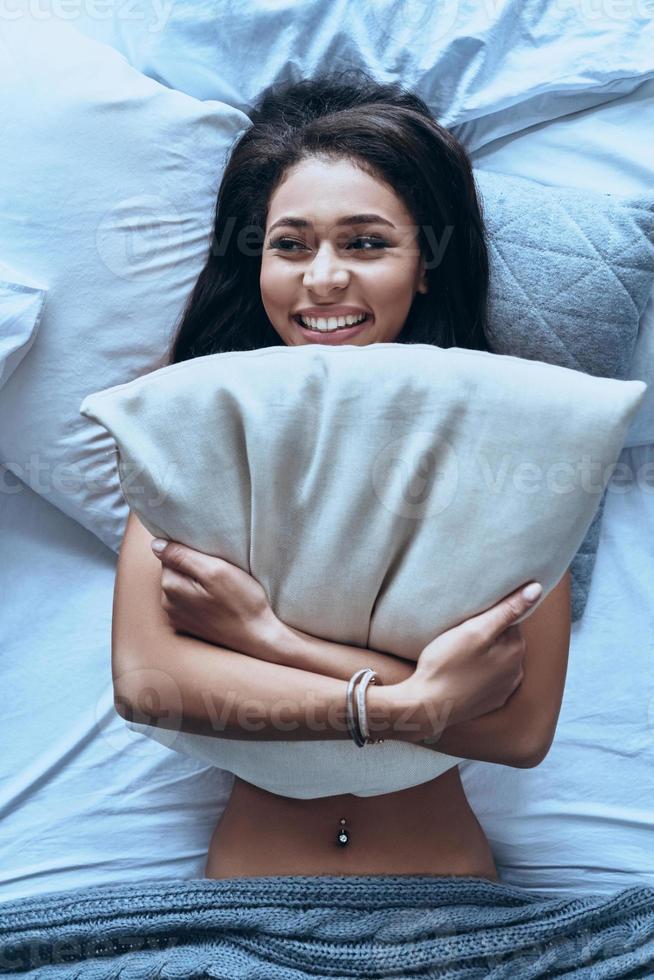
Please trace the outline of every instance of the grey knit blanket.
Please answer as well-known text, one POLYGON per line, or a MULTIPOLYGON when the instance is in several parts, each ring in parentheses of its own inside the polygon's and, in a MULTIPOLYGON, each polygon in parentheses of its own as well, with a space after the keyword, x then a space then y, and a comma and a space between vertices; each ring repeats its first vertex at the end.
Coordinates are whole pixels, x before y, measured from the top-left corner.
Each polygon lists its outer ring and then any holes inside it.
POLYGON ((49 894, 0 905, 0 975, 93 980, 157 978, 219 978, 225 980, 304 980, 320 978, 431 978, 441 980, 529 980, 533 978, 645 978, 654 976, 654 887, 632 887, 607 898, 546 899, 482 879, 454 877, 377 875, 373 876, 275 877, 154 881, 49 894))

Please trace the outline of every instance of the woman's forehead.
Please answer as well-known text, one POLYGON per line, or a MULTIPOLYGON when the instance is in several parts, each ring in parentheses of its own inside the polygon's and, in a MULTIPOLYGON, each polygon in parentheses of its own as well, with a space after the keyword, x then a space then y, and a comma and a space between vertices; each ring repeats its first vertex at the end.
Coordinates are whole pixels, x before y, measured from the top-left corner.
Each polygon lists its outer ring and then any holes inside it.
POLYGON ((283 180, 272 195, 268 210, 268 222, 270 227, 285 217, 307 221, 312 225, 327 224, 331 227, 343 219, 354 216, 376 215, 391 224, 411 221, 401 198, 384 182, 344 159, 330 160, 312 158, 300 162, 288 170, 283 180))

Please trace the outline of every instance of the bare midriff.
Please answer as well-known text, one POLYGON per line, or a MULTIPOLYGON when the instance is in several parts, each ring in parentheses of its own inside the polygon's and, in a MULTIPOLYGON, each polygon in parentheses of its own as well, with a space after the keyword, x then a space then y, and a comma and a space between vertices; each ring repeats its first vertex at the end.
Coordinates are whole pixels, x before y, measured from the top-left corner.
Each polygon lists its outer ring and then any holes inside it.
POLYGON ((209 878, 254 877, 276 875, 331 875, 396 874, 473 876, 497 880, 497 873, 488 841, 466 798, 456 765, 436 779, 401 791, 370 797, 346 795, 308 799, 289 798, 270 793, 235 777, 233 792, 212 836, 204 875, 209 878), (337 842, 341 818, 345 818, 349 841, 344 847, 337 842))

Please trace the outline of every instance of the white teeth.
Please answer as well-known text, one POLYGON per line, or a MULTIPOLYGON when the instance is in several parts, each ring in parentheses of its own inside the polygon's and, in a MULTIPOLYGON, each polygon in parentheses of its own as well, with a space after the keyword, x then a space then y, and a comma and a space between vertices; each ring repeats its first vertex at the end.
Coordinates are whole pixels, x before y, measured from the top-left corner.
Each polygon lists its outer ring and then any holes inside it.
POLYGON ((346 326, 351 326, 360 322, 366 318, 367 314, 363 314, 324 318, 304 317, 300 316, 299 318, 304 326, 314 330, 325 332, 330 332, 346 326))

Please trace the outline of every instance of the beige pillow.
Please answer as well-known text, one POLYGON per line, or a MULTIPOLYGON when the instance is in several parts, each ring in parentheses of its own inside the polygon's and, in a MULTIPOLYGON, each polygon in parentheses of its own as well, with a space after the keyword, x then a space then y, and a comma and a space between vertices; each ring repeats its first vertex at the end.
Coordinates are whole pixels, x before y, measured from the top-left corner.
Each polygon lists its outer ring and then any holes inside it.
MULTIPOLYGON (((120 479, 129 505, 151 533, 221 557, 250 572, 264 587, 275 611, 284 622, 314 635, 414 658, 434 636, 490 606, 528 580, 541 581, 546 596, 563 575, 585 535, 619 455, 628 428, 647 388, 642 382, 610 380, 535 361, 462 349, 385 343, 363 347, 310 345, 211 355, 167 367, 83 399, 81 413, 105 426, 117 442, 120 479)), ((288 797, 313 797, 352 793, 364 796, 396 791, 432 779, 459 761, 426 747, 393 740, 361 749, 348 740, 255 741, 186 734, 132 723, 131 727, 183 752, 233 772, 249 782, 288 797)))

